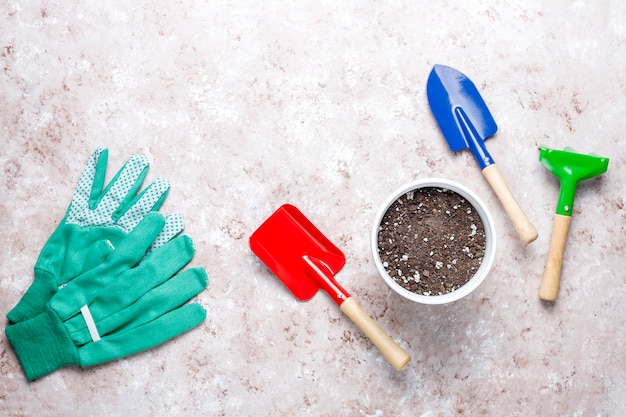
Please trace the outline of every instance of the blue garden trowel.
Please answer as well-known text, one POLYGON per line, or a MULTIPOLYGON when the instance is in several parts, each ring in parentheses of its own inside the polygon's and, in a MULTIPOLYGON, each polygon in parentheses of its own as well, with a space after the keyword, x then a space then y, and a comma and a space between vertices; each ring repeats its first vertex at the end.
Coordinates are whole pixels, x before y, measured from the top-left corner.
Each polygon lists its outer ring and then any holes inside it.
POLYGON ((427 82, 427 96, 431 110, 451 150, 455 152, 465 149, 469 149, 477 161, 485 177, 499 199, 515 228, 520 240, 527 244, 537 239, 537 232, 511 193, 493 159, 484 145, 484 140, 493 135, 497 132, 497 126, 485 103, 473 82, 463 74, 454 68, 441 65, 434 65, 427 82))

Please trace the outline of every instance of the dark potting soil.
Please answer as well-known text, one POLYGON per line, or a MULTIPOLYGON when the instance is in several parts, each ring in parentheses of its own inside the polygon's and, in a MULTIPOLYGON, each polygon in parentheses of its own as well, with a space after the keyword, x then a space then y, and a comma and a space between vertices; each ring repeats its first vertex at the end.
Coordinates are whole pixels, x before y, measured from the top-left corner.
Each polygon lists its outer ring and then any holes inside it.
POLYGON ((442 295, 458 289, 470 280, 478 269, 484 257, 486 240, 484 226, 477 211, 464 197, 453 191, 447 189, 434 187, 425 187, 408 192, 393 203, 382 218, 378 236, 378 248, 381 261, 388 274, 400 285, 410 291, 423 295, 442 295))

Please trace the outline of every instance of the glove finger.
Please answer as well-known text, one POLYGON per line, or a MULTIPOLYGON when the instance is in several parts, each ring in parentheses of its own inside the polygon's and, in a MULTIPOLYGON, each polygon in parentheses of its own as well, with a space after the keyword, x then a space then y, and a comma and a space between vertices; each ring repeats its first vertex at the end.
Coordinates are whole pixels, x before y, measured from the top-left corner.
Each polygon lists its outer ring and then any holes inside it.
POLYGON ((49 306, 55 310, 61 319, 65 320, 79 312, 81 307, 87 304, 105 287, 117 279, 123 272, 131 270, 141 260, 148 248, 162 229, 165 223, 164 217, 157 212, 151 212, 146 215, 136 228, 121 241, 105 262, 77 277, 59 291, 50 301, 49 306))
POLYGON ((203 307, 196 303, 192 303, 174 310, 152 321, 138 327, 133 327, 121 332, 106 336, 97 342, 91 342, 79 349, 80 361, 81 366, 92 366, 140 352, 159 345, 201 324, 206 317, 206 312, 203 307))
POLYGON ((74 191, 68 212, 67 222, 81 224, 82 215, 89 210, 90 202, 98 199, 102 190, 104 179, 106 175, 106 169, 108 158, 108 149, 100 147, 96 149, 91 156, 84 168, 78 183, 74 191))
POLYGON ((115 220, 115 213, 119 211, 123 212, 127 210, 131 201, 135 198, 135 195, 141 186, 148 171, 149 163, 146 157, 142 155, 133 155, 129 159, 119 171, 107 186, 100 201, 98 201, 95 214, 99 217, 115 220))
POLYGON ((107 168, 108 162, 108 149, 104 148, 99 148, 103 150, 99 154, 95 168, 93 179, 93 183, 91 189, 90 197, 89 201, 90 207, 93 207, 99 199, 103 191, 107 168))
POLYGON ((170 187, 169 182, 163 178, 158 178, 153 182, 144 190, 130 203, 128 209, 125 211, 118 210, 115 215, 121 215, 117 221, 117 225, 127 232, 129 232, 136 227, 136 226, 147 213, 153 210, 158 210, 168 194, 170 187))
MULTIPOLYGON (((104 337, 114 332, 119 332, 134 327, 138 327, 155 319, 179 307, 204 290, 209 282, 206 272, 203 268, 193 268, 176 275, 162 284, 156 287, 144 295, 138 300, 120 311, 99 320, 92 314, 95 320, 95 325, 99 334, 104 337)), ((72 338, 77 345, 83 345, 91 341, 92 339, 84 319, 80 314, 66 321, 66 327, 72 338)))
POLYGON ((193 244, 189 236, 180 236, 160 248, 142 260, 138 266, 122 273, 116 280, 96 294, 88 306, 92 315, 96 320, 114 314, 133 303, 149 291, 172 277, 186 265, 193 258, 194 252, 193 244))
POLYGON ((184 229, 184 223, 182 215, 177 213, 166 216, 165 226, 160 233, 153 242, 147 252, 148 254, 162 246, 181 233, 184 229))

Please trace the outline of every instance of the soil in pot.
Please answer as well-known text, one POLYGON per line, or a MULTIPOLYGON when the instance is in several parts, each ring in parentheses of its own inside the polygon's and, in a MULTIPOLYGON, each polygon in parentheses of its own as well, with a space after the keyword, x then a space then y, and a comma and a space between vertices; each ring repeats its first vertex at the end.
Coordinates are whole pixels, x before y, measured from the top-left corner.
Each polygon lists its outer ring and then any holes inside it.
POLYGON ((472 278, 480 266, 485 253, 486 238, 484 226, 476 209, 461 195, 451 190, 435 187, 422 187, 408 192, 391 204, 381 221, 378 237, 378 248, 380 259, 389 276, 405 289, 421 295, 442 295, 458 289, 472 278))

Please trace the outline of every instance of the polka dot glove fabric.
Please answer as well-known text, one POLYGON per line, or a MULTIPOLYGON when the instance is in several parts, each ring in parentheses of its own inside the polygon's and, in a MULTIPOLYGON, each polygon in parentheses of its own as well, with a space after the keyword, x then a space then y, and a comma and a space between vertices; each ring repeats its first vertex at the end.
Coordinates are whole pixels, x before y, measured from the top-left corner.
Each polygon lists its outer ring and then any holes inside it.
MULTIPOLYGON (((11 322, 19 322, 30 318, 40 313, 48 301, 58 290, 80 274, 101 264, 115 248, 141 221, 148 213, 161 207, 171 186, 165 178, 158 178, 138 194, 149 168, 149 163, 146 157, 141 155, 132 155, 105 188, 104 185, 108 160, 108 149, 99 148, 94 151, 84 169, 74 193, 65 217, 44 246, 35 265, 34 281, 18 304, 7 316, 11 322)), ((179 234, 184 228, 182 216, 177 213, 165 217, 165 225, 148 249, 148 253, 161 246, 179 234)))

